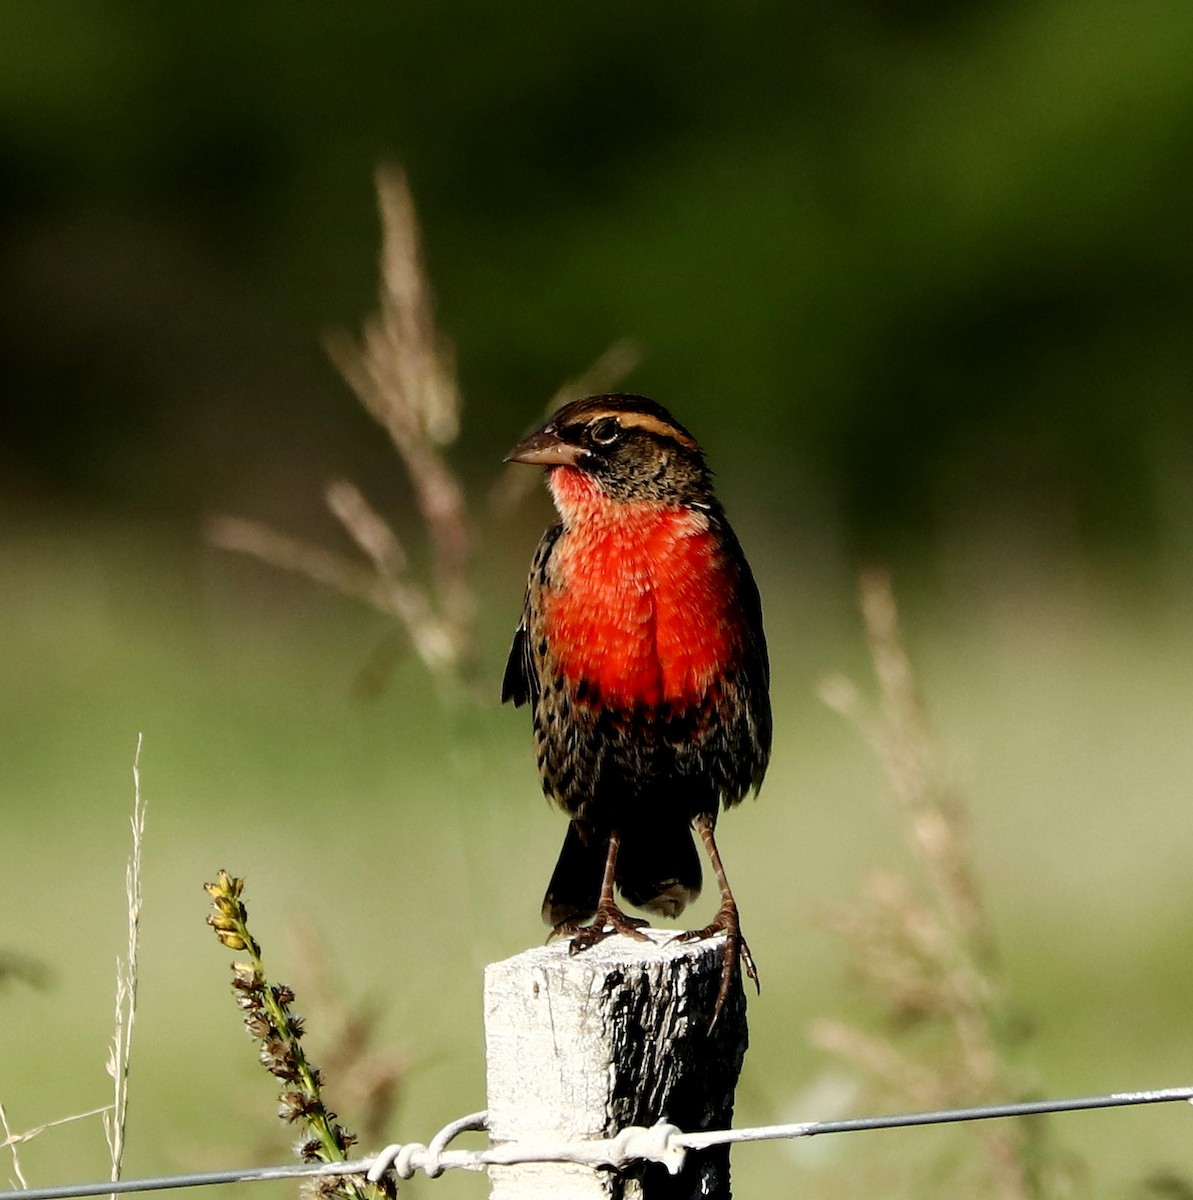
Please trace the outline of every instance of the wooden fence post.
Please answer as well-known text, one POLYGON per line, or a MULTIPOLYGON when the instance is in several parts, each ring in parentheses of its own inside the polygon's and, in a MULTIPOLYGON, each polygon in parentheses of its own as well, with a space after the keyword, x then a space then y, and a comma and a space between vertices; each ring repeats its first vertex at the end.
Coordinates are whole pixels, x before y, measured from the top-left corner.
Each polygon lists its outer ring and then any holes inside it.
MULTIPOLYGON (((686 1132, 731 1126, 734 1091, 747 1043, 744 994, 736 983, 712 1032, 708 1031, 721 975, 723 940, 675 944, 671 931, 650 931, 649 943, 618 936, 571 957, 564 938, 485 968, 489 1136, 492 1144, 549 1138, 571 1141, 611 1136, 626 1127, 668 1121, 686 1132)), ((695 1197, 730 1198, 728 1146, 690 1153, 682 1171, 673 1178, 661 1164, 638 1164, 620 1171, 569 1164, 534 1164, 490 1168, 492 1200, 690 1200, 695 1197)))

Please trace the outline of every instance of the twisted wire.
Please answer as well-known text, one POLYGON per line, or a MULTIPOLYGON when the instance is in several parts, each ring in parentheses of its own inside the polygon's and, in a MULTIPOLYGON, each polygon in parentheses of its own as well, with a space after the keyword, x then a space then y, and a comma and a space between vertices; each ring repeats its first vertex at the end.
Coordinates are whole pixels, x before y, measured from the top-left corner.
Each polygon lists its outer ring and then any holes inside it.
POLYGON ((686 1132, 664 1121, 649 1127, 629 1126, 611 1138, 584 1140, 533 1139, 472 1150, 449 1150, 448 1145, 459 1133, 487 1129, 487 1114, 481 1111, 460 1118, 443 1127, 427 1145, 415 1142, 388 1146, 374 1156, 349 1162, 324 1164, 298 1164, 0 1191, 0 1200, 61 1200, 265 1180, 358 1175, 377 1181, 391 1169, 399 1179, 409 1179, 419 1169, 433 1179, 447 1169, 482 1170, 489 1166, 567 1162, 596 1167, 622 1168, 636 1161, 660 1162, 674 1175, 682 1168, 687 1153, 715 1146, 771 1140, 803 1138, 832 1133, 855 1132, 1185 1101, 1193 1103, 1193 1086, 1078 1097, 723 1130, 686 1132))

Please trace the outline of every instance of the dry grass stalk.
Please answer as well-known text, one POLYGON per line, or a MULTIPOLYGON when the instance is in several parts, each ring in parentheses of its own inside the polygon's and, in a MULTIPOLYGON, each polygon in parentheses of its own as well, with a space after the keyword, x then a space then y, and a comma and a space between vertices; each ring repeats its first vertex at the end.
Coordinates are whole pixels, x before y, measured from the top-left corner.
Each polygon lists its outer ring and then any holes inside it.
POLYGON ((400 621, 420 658, 441 686, 456 684, 472 656, 475 605, 471 580, 471 538, 463 488, 442 452, 459 434, 460 404, 451 349, 435 328, 429 285, 424 272, 412 199, 402 172, 381 170, 377 182, 383 230, 379 311, 366 322, 360 343, 345 333, 332 334, 326 341, 330 355, 364 407, 387 432, 408 472, 430 545, 433 578, 427 587, 411 576, 406 555, 394 529, 350 482, 334 482, 326 491, 328 507, 369 562, 361 563, 239 517, 217 516, 208 521, 208 537, 214 544, 298 573, 368 603, 400 621))
POLYGON ((10 1149, 14 1172, 18 1184, 21 1189, 28 1189, 29 1185, 27 1180, 23 1173, 18 1147, 21 1142, 27 1140, 32 1134, 14 1135, 10 1126, 4 1106, 0 1103, 0 1126, 3 1130, 5 1137, 3 1146, 10 1149))
POLYGON ((426 592, 404 578, 384 575, 369 566, 310 543, 276 531, 262 523, 238 517, 220 516, 211 518, 206 526, 210 542, 222 548, 249 554, 266 564, 301 575, 350 597, 360 599, 381 612, 398 619, 423 662, 437 679, 455 670, 457 648, 433 614, 426 592))
MULTIPOLYGON (((1022 1083, 1005 1060, 1006 1005, 996 967, 993 936, 980 902, 965 806, 941 765, 902 642, 890 579, 885 573, 869 573, 861 581, 862 610, 879 692, 877 706, 868 706, 850 680, 834 676, 821 690, 827 704, 857 725, 883 765, 909 847, 924 882, 920 889, 896 873, 876 874, 867 884, 862 902, 840 917, 838 925, 854 950, 858 972, 880 998, 891 1029, 885 1041, 837 1021, 818 1021, 810 1031, 815 1044, 861 1069, 903 1104, 931 1107, 981 1103, 1025 1094, 1022 1083), (920 1060, 896 1046, 896 1038, 915 1029, 920 1060)), ((985 1124, 978 1132, 997 1194, 1019 1200, 1043 1194, 1036 1126, 1011 1121, 985 1124)))
POLYGON ((438 619, 461 659, 468 648, 475 605, 470 579, 470 539, 464 490, 440 451, 458 437, 461 407, 451 348, 435 328, 430 289, 423 263, 413 203, 404 173, 384 167, 376 176, 383 229, 379 312, 366 322, 360 344, 341 332, 327 338, 328 353, 367 411, 384 427, 405 465, 431 542, 438 619))
POLYGON ((0 1144, 0 1149, 8 1149, 12 1156, 14 1172, 21 1189, 28 1189, 29 1185, 23 1173, 19 1155, 19 1146, 31 1141, 50 1129, 94 1116, 102 1116, 106 1119, 112 1109, 112 1105, 106 1105, 84 1112, 46 1122, 33 1128, 16 1133, 12 1132, 5 1107, 0 1104, 0 1126, 3 1130, 4 1137, 0 1144))
POLYGON ((139 733, 133 765, 134 802, 131 820, 132 850, 126 869, 126 895, 128 906, 128 938, 126 955, 116 963, 115 1028, 105 1068, 113 1081, 114 1099, 110 1110, 104 1113, 103 1122, 111 1163, 111 1181, 119 1180, 124 1149, 128 1102, 128 1082, 133 1032, 136 1014, 138 974, 139 926, 142 903, 141 865, 145 818, 145 807, 141 794, 139 764, 143 737, 139 733))

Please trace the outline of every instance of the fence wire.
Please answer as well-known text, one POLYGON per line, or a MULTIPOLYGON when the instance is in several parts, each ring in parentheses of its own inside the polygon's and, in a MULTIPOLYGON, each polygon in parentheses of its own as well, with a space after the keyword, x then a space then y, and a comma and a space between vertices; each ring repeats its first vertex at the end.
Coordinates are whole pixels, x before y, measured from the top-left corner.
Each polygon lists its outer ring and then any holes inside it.
POLYGON ((462 1132, 487 1129, 487 1113, 474 1113, 446 1125, 427 1146, 421 1143, 394 1144, 370 1157, 343 1163, 283 1165, 3 1191, 0 1200, 57 1200, 269 1180, 360 1175, 376 1180, 391 1170, 405 1180, 420 1169, 433 1179, 447 1169, 482 1170, 489 1166, 563 1162, 618 1168, 636 1161, 659 1162, 676 1175, 689 1152, 727 1144, 813 1137, 826 1134, 921 1126, 1193 1100, 1193 1086, 1079 1097, 724 1130, 685 1132, 665 1122, 649 1127, 630 1127, 611 1138, 569 1142, 555 1140, 525 1141, 472 1150, 448 1150, 448 1144, 462 1132))

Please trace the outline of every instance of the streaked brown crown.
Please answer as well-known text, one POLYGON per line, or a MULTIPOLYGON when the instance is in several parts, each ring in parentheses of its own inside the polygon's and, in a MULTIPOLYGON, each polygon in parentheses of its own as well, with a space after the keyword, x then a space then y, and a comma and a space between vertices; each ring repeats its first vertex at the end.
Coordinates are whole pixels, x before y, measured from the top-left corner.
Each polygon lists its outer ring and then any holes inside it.
POLYGON ((582 431, 608 419, 615 422, 624 430, 640 430, 658 437, 672 440, 689 451, 699 452, 699 447, 694 437, 664 406, 649 398, 634 394, 612 393, 585 398, 568 403, 554 413, 549 423, 562 433, 571 430, 582 431))

